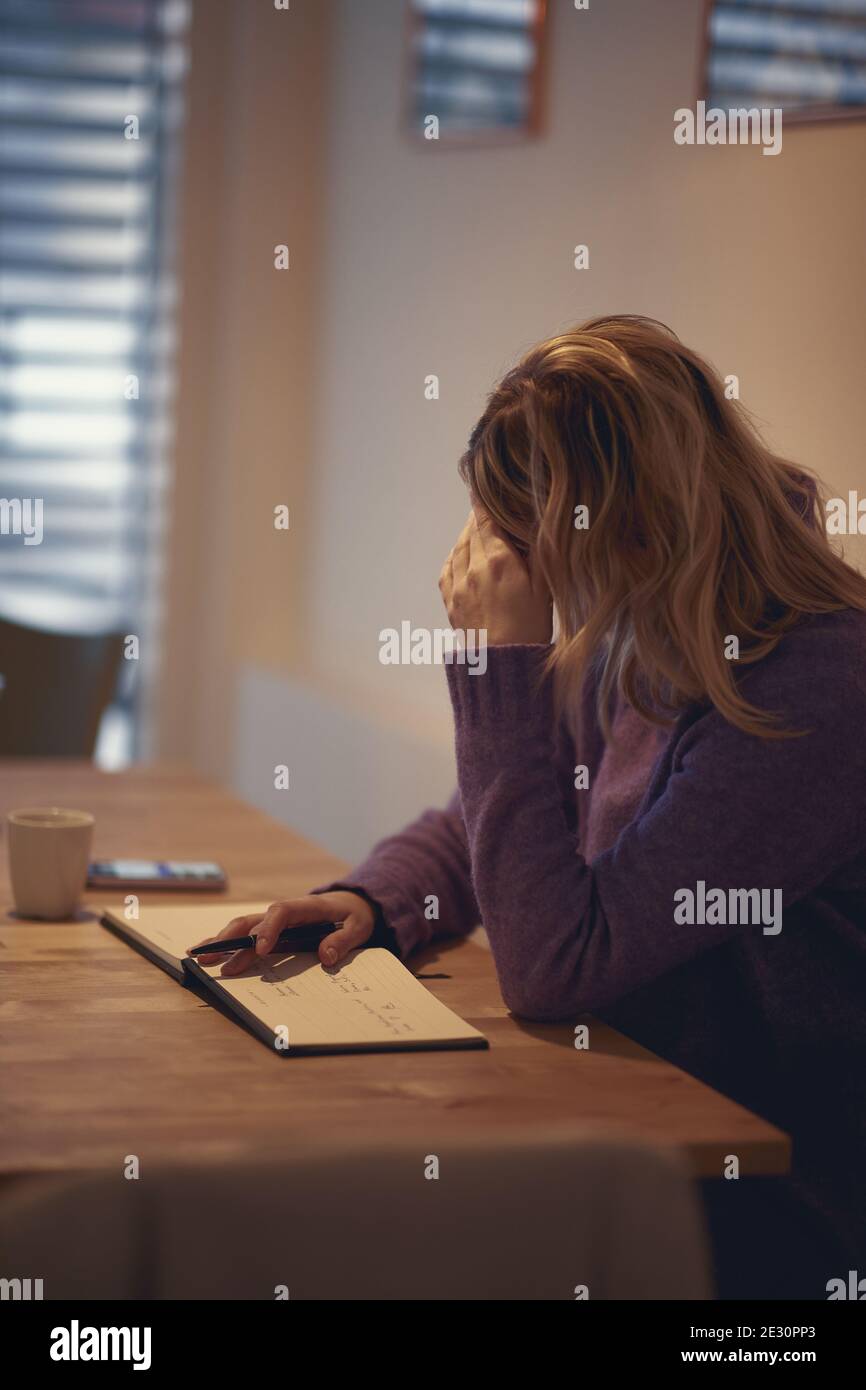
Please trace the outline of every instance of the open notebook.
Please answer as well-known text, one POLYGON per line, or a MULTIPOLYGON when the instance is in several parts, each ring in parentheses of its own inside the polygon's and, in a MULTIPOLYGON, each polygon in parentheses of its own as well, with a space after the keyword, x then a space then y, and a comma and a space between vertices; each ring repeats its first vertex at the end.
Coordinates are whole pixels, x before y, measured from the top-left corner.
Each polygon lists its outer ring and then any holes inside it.
POLYGON ((239 978, 221 978, 218 966, 207 966, 186 956, 187 947, 221 931, 232 917, 266 911, 267 903, 228 903, 220 905, 141 905, 138 920, 128 922, 121 907, 102 909, 102 922, 180 982, 194 977, 246 1023, 256 1035, 284 1057, 306 1053, 487 1047, 487 1039, 441 1003, 387 949, 359 949, 333 969, 324 969, 313 953, 274 955, 239 978))

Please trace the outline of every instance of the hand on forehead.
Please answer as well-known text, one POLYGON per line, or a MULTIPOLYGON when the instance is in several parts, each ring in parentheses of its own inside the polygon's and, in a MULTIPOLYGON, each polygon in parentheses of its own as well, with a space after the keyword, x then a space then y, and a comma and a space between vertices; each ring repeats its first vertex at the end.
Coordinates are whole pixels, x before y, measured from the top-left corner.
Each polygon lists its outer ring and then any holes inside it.
POLYGON ((506 540, 505 535, 484 507, 482 503, 477 500, 473 500, 470 516, 470 523, 473 519, 479 532, 497 537, 502 540, 506 540))

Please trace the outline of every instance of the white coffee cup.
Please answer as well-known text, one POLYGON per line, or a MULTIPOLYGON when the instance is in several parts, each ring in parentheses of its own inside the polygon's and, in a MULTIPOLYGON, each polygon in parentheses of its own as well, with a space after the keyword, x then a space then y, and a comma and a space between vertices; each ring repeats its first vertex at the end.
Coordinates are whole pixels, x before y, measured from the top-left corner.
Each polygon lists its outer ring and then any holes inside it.
POLYGON ((15 810, 8 813, 8 845, 11 881, 16 910, 21 916, 55 920, 71 917, 78 906, 86 879, 95 818, 88 812, 50 807, 15 810))

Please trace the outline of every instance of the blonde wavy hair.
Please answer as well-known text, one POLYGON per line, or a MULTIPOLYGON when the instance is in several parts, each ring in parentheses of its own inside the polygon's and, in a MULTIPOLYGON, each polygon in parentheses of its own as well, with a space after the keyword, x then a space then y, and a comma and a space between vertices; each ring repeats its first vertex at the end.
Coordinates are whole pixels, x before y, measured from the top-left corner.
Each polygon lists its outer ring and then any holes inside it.
POLYGON ((738 690, 736 668, 761 660, 803 616, 851 608, 866 610, 866 579, 834 552, 827 536, 820 491, 814 477, 768 450, 742 407, 728 398, 716 372, 663 324, 637 315, 597 317, 532 349, 492 392, 459 467, 471 494, 550 588, 560 622, 550 659, 560 708, 575 709, 587 670, 596 667, 598 714, 609 735, 611 700, 617 691, 651 722, 666 725, 692 702, 710 702, 739 730, 768 737, 785 737, 773 713, 751 705, 738 690), (725 643, 730 634, 740 639, 739 662, 726 659, 725 643), (589 510, 586 530, 575 525, 581 506, 589 510))

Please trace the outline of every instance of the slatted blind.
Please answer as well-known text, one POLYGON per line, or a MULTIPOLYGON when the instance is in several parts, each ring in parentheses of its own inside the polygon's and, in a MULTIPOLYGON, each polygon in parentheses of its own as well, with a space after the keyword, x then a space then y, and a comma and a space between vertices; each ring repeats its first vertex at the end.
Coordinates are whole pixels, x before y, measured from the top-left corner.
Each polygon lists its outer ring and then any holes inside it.
POLYGON ((705 87, 707 101, 723 108, 740 106, 779 107, 787 113, 832 115, 859 114, 858 107, 866 111, 866 0, 718 0, 710 10, 705 87))
POLYGON ((544 0, 408 0, 413 21, 411 30, 412 62, 411 121, 419 129, 430 114, 438 117, 442 135, 473 135, 488 132, 511 132, 534 125, 538 95, 539 39, 545 11, 544 0))
POLYGON ((26 545, 19 534, 0 535, 0 615, 19 623, 66 631, 142 630, 154 564, 171 373, 173 283, 170 274, 172 187, 182 117, 187 0, 0 0, 0 498, 43 500, 43 543, 26 545))

